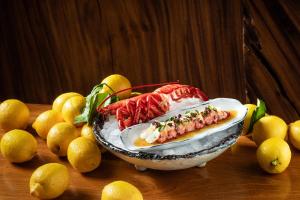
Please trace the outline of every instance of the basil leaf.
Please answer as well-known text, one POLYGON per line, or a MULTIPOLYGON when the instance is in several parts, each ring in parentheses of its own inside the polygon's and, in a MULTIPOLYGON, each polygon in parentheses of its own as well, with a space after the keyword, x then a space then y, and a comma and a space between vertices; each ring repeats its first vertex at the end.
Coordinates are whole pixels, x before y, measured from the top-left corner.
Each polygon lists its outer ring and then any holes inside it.
MULTIPOLYGON (((88 115, 87 121, 89 125, 91 125, 93 121, 94 117, 96 113, 96 109, 103 101, 104 100, 111 94, 108 93, 98 93, 98 94, 94 96, 93 101, 92 105, 91 103, 90 111, 88 115)), ((108 98, 107 102, 109 100, 108 98)))
POLYGON ((253 113, 251 117, 250 123, 247 133, 251 133, 253 129, 253 127, 256 122, 257 121, 261 118, 265 116, 266 112, 266 106, 264 101, 259 99, 257 99, 257 106, 253 113))
POLYGON ((91 92, 86 98, 86 103, 82 113, 74 118, 74 123, 77 124, 85 122, 91 121, 91 119, 90 119, 95 111, 95 103, 97 103, 97 96, 102 89, 104 84, 99 84, 95 86, 94 87, 91 92))
MULTIPOLYGON (((79 115, 75 117, 74 122, 76 124, 83 123, 87 122, 90 126, 92 123, 96 113, 96 108, 111 94, 107 92, 100 92, 103 88, 104 85, 108 87, 112 92, 114 92, 107 84, 103 83, 104 84, 99 84, 95 86, 94 87, 91 92, 86 98, 86 103, 82 113, 79 115)), ((113 96, 111 97, 105 101, 102 107, 104 107, 119 100, 120 99, 116 96, 113 96)))

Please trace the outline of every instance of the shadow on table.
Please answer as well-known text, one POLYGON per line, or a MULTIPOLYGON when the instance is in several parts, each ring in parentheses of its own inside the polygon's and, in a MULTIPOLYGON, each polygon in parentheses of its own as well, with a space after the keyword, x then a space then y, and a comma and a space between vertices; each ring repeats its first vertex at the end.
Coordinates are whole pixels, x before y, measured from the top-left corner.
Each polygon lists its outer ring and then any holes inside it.
POLYGON ((67 190, 59 197, 55 199, 60 200, 76 200, 80 199, 81 200, 85 200, 92 199, 92 196, 87 192, 81 191, 79 190, 73 191, 70 189, 67 190))

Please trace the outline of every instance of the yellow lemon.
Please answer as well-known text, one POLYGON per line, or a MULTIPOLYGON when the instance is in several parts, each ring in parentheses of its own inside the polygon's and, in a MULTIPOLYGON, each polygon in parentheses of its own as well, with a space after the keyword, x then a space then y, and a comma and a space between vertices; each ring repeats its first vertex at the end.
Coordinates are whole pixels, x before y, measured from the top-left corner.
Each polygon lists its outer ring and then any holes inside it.
POLYGON ((243 129, 243 133, 245 134, 249 131, 248 130, 250 123, 252 115, 257 106, 253 104, 245 104, 244 106, 248 109, 247 114, 244 121, 243 129))
MULTIPOLYGON (((105 92, 112 93, 112 89, 115 93, 124 89, 131 88, 131 84, 129 80, 125 77, 121 75, 117 74, 113 74, 103 79, 101 83, 104 83, 108 85, 110 87, 108 87, 105 85, 101 91, 101 92, 105 92)), ((117 96, 121 99, 129 98, 131 95, 131 89, 117 94, 117 96)))
MULTIPOLYGON (((81 132, 81 136, 84 137, 85 137, 93 141, 94 142, 96 142, 95 137, 93 133, 93 128, 87 124, 86 124, 82 127, 81 132)), ((100 146, 99 147, 99 148, 102 154, 103 153, 107 151, 104 147, 100 146)))
POLYGON ((29 119, 30 113, 28 107, 22 102, 18 100, 14 99, 9 99, 7 100, 6 100, 0 104, 0 126, 3 130, 8 131, 14 129, 24 129, 27 127, 29 119))
POLYGON ((78 137, 77 133, 77 129, 71 124, 66 122, 62 122, 54 125, 50 130, 47 137, 47 145, 48 147, 51 151, 59 156, 66 156, 68 147, 71 141, 78 137))
POLYGON ((84 137, 79 137, 72 141, 69 145, 67 153, 68 159, 71 165, 80 172, 85 173, 83 172, 88 172, 92 171, 98 167, 100 163, 101 159, 101 154, 96 144, 89 139, 88 139, 84 137))
POLYGON ((78 93, 72 92, 67 92, 69 93, 64 93, 58 96, 54 101, 52 105, 52 109, 60 113, 62 110, 62 108, 65 102, 70 98, 74 96, 82 96, 78 93))
POLYGON ((49 110, 40 114, 36 119, 32 125, 33 128, 41 138, 46 139, 47 137, 47 135, 51 127, 55 124, 59 122, 62 122, 63 120, 59 112, 58 112, 54 110, 49 110))
POLYGON ((287 133, 287 128, 288 128, 285 122, 280 118, 276 116, 272 115, 267 115, 269 116, 265 116, 258 120, 254 125, 252 133, 252 137, 254 141, 257 145, 259 145, 265 140, 274 137, 278 137, 283 139, 286 137, 287 133))
POLYGON ((75 117, 81 113, 81 111, 85 105, 85 97, 77 95, 70 98, 65 102, 62 108, 62 114, 63 118, 65 121, 73 124, 74 120, 75 117))
POLYGON ((31 195, 40 199, 52 199, 57 197, 61 195, 67 188, 69 184, 69 174, 67 169, 64 165, 57 163, 48 163, 37 168, 33 173, 30 179, 30 184, 29 182, 30 189, 30 193, 31 195))
POLYGON ((123 181, 115 181, 105 186, 102 191, 101 200, 143 200, 143 197, 140 191, 133 185, 127 182, 123 181))
POLYGON ((300 120, 296 121, 295 122, 290 124, 289 127, 289 139, 293 146, 299 150, 300 150, 300 120))
POLYGON ((94 136, 92 127, 87 124, 86 124, 82 127, 81 132, 81 136, 82 136, 91 140, 94 142, 95 142, 95 136, 94 136))
POLYGON ((257 155, 257 159, 259 164, 266 172, 274 174, 275 173, 280 173, 284 171, 288 166, 290 162, 291 158, 291 151, 288 144, 282 139, 277 137, 273 137, 264 141, 258 148, 256 153, 257 155))
POLYGON ((37 149, 37 142, 35 138, 29 133, 27 131, 16 129, 14 129, 4 134, 4 135, 1 140, 1 152, 3 156, 11 162, 15 163, 19 163, 24 162, 30 160, 36 155, 37 149))

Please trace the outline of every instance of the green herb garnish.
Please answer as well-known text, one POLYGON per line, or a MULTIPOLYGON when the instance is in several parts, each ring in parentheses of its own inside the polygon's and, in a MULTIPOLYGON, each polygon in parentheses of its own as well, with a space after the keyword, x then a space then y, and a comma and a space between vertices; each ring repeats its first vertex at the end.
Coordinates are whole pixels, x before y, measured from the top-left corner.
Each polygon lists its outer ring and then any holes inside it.
MULTIPOLYGON (((103 83, 103 84, 99 84, 95 86, 94 87, 91 92, 86 98, 86 103, 82 113, 79 115, 75 117, 74 122, 76 124, 84 123, 86 122, 90 125, 91 125, 96 113, 96 109, 110 94, 111 93, 103 92, 100 93, 100 92, 103 88, 104 85, 105 85, 110 88, 112 92, 114 92, 107 84, 103 83)), ((120 99, 116 96, 112 96, 112 97, 108 99, 104 102, 103 107, 104 107, 119 100, 120 99)))
POLYGON ((265 116, 266 112, 266 106, 264 101, 259 99, 257 99, 257 106, 255 110, 254 110, 252 115, 251 117, 250 124, 248 129, 247 134, 252 132, 253 128, 254 125, 256 121, 257 121, 261 118, 265 116))

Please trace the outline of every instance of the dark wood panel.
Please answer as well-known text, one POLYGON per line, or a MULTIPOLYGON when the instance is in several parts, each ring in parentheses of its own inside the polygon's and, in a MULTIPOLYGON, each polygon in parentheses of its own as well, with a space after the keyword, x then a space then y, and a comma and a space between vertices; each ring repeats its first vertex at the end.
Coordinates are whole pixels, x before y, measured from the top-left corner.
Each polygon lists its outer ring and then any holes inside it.
POLYGON ((254 0, 256 1, 244 0, 245 46, 245 63, 247 82, 248 97, 251 102, 255 102, 257 97, 265 99, 268 105, 268 108, 271 113, 280 115, 288 122, 299 119, 300 115, 300 91, 299 87, 300 83, 300 8, 300 2, 296 0, 283 1, 268 1, 254 0))
POLYGON ((1 23, 0 28, 0 50, 1 56, 0 67, 0 99, 14 97, 19 98, 27 102, 36 102, 43 103, 50 102, 55 96, 64 91, 76 91, 86 94, 93 85, 101 81, 103 77, 112 73, 120 73, 128 77, 134 85, 149 83, 179 80, 183 83, 192 84, 201 88, 211 97, 223 96, 237 98, 244 101, 245 80, 242 59, 242 24, 241 5, 239 0, 226 1, 222 0, 213 1, 207 0, 198 1, 170 0, 161 1, 157 0, 146 1, 96 0, 61 1, 57 0, 33 1, 14 1, 1 1, 0 6, 1 23))

